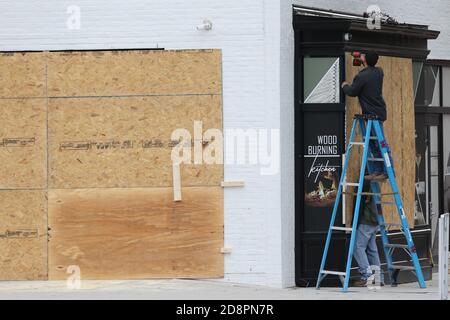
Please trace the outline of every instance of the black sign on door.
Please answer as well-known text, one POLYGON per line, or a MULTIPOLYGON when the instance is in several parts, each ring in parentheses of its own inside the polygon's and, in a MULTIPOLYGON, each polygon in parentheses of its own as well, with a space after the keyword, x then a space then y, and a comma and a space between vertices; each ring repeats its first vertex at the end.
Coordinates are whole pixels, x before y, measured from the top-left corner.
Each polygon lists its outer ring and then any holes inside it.
POLYGON ((303 147, 304 177, 304 223, 305 231, 326 231, 328 227, 336 197, 342 166, 343 125, 342 120, 342 114, 339 112, 308 112, 304 114, 304 143, 303 147))

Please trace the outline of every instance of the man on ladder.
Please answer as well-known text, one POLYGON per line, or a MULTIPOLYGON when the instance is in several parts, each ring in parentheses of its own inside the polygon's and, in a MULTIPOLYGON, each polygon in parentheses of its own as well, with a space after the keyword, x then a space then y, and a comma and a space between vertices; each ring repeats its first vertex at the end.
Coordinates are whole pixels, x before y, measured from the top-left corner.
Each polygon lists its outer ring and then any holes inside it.
MULTIPOLYGON (((382 123, 387 119, 386 105, 382 93, 384 73, 382 69, 376 66, 378 59, 378 54, 372 51, 368 51, 365 55, 362 55, 362 63, 367 66, 356 75, 351 85, 344 81, 342 85, 342 88, 345 94, 352 97, 357 97, 361 106, 363 114, 377 116, 380 121, 382 131, 383 129, 382 123)), ((365 177, 368 180, 382 181, 387 179, 387 174, 383 163, 375 162, 373 165, 374 173, 365 177)), ((375 158, 381 158, 381 152, 375 139, 369 142, 369 147, 371 152, 375 158)), ((387 147, 392 165, 393 164, 389 146, 387 147)))
MULTIPOLYGON (((359 265, 363 280, 372 276, 367 268, 368 260, 367 253, 375 254, 375 237, 378 230, 380 231, 390 284, 395 287, 397 281, 397 277, 400 270, 410 270, 415 274, 420 287, 425 288, 426 286, 417 252, 409 226, 396 180, 389 148, 387 144, 383 130, 383 123, 386 119, 386 106, 382 96, 383 72, 381 68, 375 67, 379 56, 373 52, 367 52, 363 58, 363 62, 368 65, 355 78, 352 84, 343 83, 342 88, 347 95, 358 96, 362 108, 363 114, 354 116, 341 176, 320 266, 316 288, 320 288, 321 281, 328 275, 338 276, 342 283, 344 292, 348 290, 353 254, 359 265), (326 269, 327 256, 331 241, 332 232, 350 232, 350 240, 345 271, 326 269), (356 196, 352 227, 335 226, 336 217, 342 193, 356 196), (363 223, 358 224, 363 196, 371 195, 371 200, 376 210, 377 227, 369 228, 363 223), (358 182, 350 182, 346 180, 347 169, 352 148, 360 146, 363 150, 358 182), (395 206, 401 224, 385 222, 382 210, 382 204, 395 206), (412 266, 393 264, 393 253, 395 249, 404 250, 411 259, 412 266), (393 226, 398 227, 406 240, 406 244, 390 243, 387 228, 393 226), (379 183, 388 179, 392 192, 382 192, 379 183), (362 141, 355 141, 357 127, 361 133, 362 141), (365 179, 370 186, 370 192, 364 191, 364 185, 365 179), (394 201, 387 202, 381 199, 385 197, 392 197, 394 201), (345 187, 352 187, 357 189, 349 192, 345 187), (367 169, 370 175, 364 175, 367 169)), ((372 257, 375 264, 379 264, 379 259, 372 257)))
MULTIPOLYGON (((362 109, 362 113, 376 116, 380 119, 381 129, 383 130, 382 124, 387 118, 386 105, 382 93, 384 73, 382 69, 376 66, 379 56, 374 52, 370 51, 362 56, 362 62, 366 66, 354 79, 351 85, 343 81, 342 88, 346 95, 358 98, 362 109)), ((356 242, 354 257, 358 264, 361 278, 353 283, 356 286, 366 286, 368 279, 371 279, 371 273, 370 265, 380 266, 379 257, 375 241, 377 232, 379 231, 376 215, 371 215, 373 212, 371 203, 364 201, 361 207, 361 219, 357 229, 356 242)), ((366 180, 384 181, 388 178, 384 164, 381 162, 373 162, 373 169, 374 173, 364 176, 366 180)), ((374 158, 382 158, 381 151, 376 140, 370 140, 369 144, 369 148, 374 158)), ((389 147, 388 147, 391 164, 393 163, 389 147)), ((365 190, 371 186, 365 185, 365 190)))

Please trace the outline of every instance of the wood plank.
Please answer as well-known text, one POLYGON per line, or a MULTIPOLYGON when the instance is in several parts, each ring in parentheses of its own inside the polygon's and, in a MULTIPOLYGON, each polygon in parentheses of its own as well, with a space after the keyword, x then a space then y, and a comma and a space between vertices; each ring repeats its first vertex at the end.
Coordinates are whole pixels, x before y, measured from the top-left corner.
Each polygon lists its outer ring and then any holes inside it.
POLYGON ((56 190, 49 191, 49 224, 51 228, 51 239, 49 243, 49 279, 65 279, 66 275, 65 271, 69 265, 79 265, 82 279, 124 279, 181 277, 186 278, 207 278, 223 276, 223 256, 220 251, 223 246, 223 190, 219 187, 192 187, 183 189, 183 202, 173 202, 172 188, 100 189, 56 190))
POLYGON ((0 98, 27 97, 46 97, 46 57, 44 52, 30 52, 28 53, 0 53, 0 98))
MULTIPOLYGON (((387 120, 384 124, 385 135, 391 149, 397 181, 410 226, 414 226, 414 211, 415 147, 413 94, 412 87, 412 64, 410 59, 387 57, 380 57, 378 64, 384 71, 383 95, 387 105, 387 120)), ((346 115, 347 123, 346 132, 348 140, 350 132, 353 115, 361 112, 357 98, 347 97, 346 115)), ((349 176, 348 181, 357 181, 361 160, 361 150, 352 153, 349 169, 349 176)), ((361 68, 352 66, 352 57, 347 52, 346 57, 346 67, 347 81, 351 81, 361 68)), ((399 218, 393 206, 382 206, 386 222, 399 223, 399 218)), ((350 227, 354 209, 353 197, 347 197, 346 204, 346 224, 350 227)), ((388 183, 383 183, 381 192, 390 192, 391 188, 388 183)))
POLYGON ((0 193, 0 202, 2 207, 0 213, 0 280, 43 280, 47 279, 47 231, 46 208, 46 192, 33 190, 34 191, 2 190, 0 193))
POLYGON ((48 91, 50 96, 108 96, 128 95, 203 94, 221 94, 222 87, 221 72, 221 50, 132 50, 130 51, 62 52, 49 54, 48 65, 48 91))
MULTIPOLYGON (((106 279, 151 277, 223 277, 223 255, 219 252, 223 245, 223 191, 219 184, 223 179, 223 164, 182 165, 183 203, 173 203, 171 150, 175 142, 171 136, 174 129, 185 128, 194 139, 194 121, 203 121, 202 133, 211 128, 222 130, 222 107, 221 50, 196 50, 168 51, 135 50, 129 51, 27 53, 0 54, 0 162, 0 189, 43 189, 39 190, 0 190, 0 222, 0 280, 47 279, 47 188, 65 188, 50 191, 53 196, 52 208, 56 239, 51 240, 54 266, 50 270, 56 279, 66 279, 67 266, 79 264, 82 268, 82 278, 106 279), (140 190, 134 187, 159 187, 140 190), (186 188, 186 186, 203 186, 198 188, 186 188)), ((210 137, 199 148, 205 150, 211 141, 210 137)))
POLYGON ((0 188, 5 189, 28 188, 44 188, 47 182, 46 149, 46 99, 0 99, 0 188))
MULTIPOLYGON (((153 187, 172 186, 172 162, 171 157, 173 142, 171 136, 174 130, 180 128, 186 129, 194 140, 194 120, 202 121, 203 132, 210 128, 222 129, 222 111, 221 98, 217 96, 157 96, 151 97, 104 98, 84 99, 49 99, 49 152, 50 188, 130 187, 153 187)), ((196 186, 219 185, 223 178, 223 164, 193 164, 194 156, 192 151, 190 164, 183 164, 181 170, 183 186, 196 186)))
MULTIPOLYGON (((398 132, 402 130, 401 122, 398 120, 402 118, 401 95, 401 90, 398 90, 402 80, 400 76, 396 76, 399 66, 397 62, 391 57, 380 57, 378 65, 382 68, 385 74, 383 89, 383 94, 387 107, 387 119, 383 124, 386 138, 390 147, 394 164, 394 168, 397 173, 396 176, 397 182, 401 194, 402 184, 402 177, 401 173, 402 163, 402 148, 400 144, 394 143, 393 136, 399 137, 398 132)), ((397 211, 395 206, 383 205, 383 212, 386 222, 391 223, 399 223, 397 211)), ((382 192, 390 192, 391 190, 390 184, 386 182, 381 185, 382 192)), ((393 201, 393 198, 386 198, 385 201, 393 201)), ((390 230, 395 229, 395 227, 391 227, 390 230)))

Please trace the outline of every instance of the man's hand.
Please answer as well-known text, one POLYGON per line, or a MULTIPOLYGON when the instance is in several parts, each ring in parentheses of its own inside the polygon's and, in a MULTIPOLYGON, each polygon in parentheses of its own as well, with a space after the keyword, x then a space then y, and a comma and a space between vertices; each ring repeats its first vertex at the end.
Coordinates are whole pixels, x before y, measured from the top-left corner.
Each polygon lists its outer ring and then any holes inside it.
POLYGON ((342 89, 345 85, 350 85, 345 81, 344 81, 341 86, 342 89))

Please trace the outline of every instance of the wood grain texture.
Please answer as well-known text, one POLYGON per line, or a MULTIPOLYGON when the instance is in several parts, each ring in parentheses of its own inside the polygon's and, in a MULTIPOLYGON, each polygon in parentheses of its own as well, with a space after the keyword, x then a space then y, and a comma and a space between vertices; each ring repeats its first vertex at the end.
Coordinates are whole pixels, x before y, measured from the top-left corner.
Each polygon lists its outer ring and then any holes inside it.
POLYGON ((49 224, 51 228, 51 238, 49 252, 49 279, 66 279, 66 270, 69 265, 79 265, 82 279, 123 279, 184 277, 189 278, 210 278, 223 276, 223 255, 219 252, 223 245, 223 192, 221 187, 192 187, 183 189, 183 202, 173 202, 172 188, 53 190, 49 191, 49 224))
MULTIPOLYGON (((412 73, 412 63, 410 59, 390 57, 380 57, 377 66, 381 67, 384 72, 383 95, 387 105, 387 119, 384 124, 385 135, 391 149, 397 181, 410 227, 414 227, 414 203, 415 199, 414 192, 415 168, 415 139, 412 73)), ((355 148, 352 153, 349 165, 347 181, 352 182, 358 180, 362 154, 360 149, 355 148)), ((357 98, 347 97, 346 114, 346 122, 347 144, 354 114, 361 113, 361 109, 357 98)), ((384 218, 388 222, 399 223, 399 218, 395 206, 383 205, 384 218)), ((346 53, 346 69, 347 81, 351 81, 361 68, 352 66, 352 56, 346 53)), ((347 197, 346 208, 347 226, 351 224, 354 206, 352 197, 347 197)), ((389 183, 383 183, 381 192, 391 192, 389 183)), ((361 141, 359 132, 356 138, 361 141)), ((392 201, 387 198, 382 201, 392 201)))
POLYGON ((46 157, 46 99, 0 99, 0 189, 6 189, 29 188, 45 188, 47 176, 46 157))
MULTIPOLYGON (((151 97, 104 98, 84 99, 49 99, 49 152, 50 188, 130 187, 155 187, 172 186, 171 134, 175 129, 183 128, 189 131, 194 140, 194 121, 202 121, 203 132, 210 128, 222 129, 222 111, 221 98, 217 96, 157 96, 151 97), (81 148, 75 149, 69 143, 82 142, 81 148), (131 141, 131 145, 126 142, 131 141)), ((183 164, 181 168, 182 186, 196 186, 219 185, 223 178, 223 164, 183 164)), ((192 163, 195 157, 192 151, 192 163)))
POLYGON ((2 190, 0 193, 0 201, 1 205, 0 214, 0 280, 43 280, 47 279, 47 231, 46 208, 46 192, 42 191, 32 191, 2 190))
POLYGON ((132 50, 126 51, 67 52, 53 53, 48 57, 48 91, 50 96, 108 96, 154 94, 158 95, 167 94, 221 94, 222 81, 221 76, 221 50, 215 50, 132 50))
MULTIPOLYGON (((42 189, 34 191, 0 190, 0 280, 46 279, 49 271, 54 279, 67 279, 66 268, 70 265, 81 265, 83 279, 108 279, 158 277, 223 277, 223 257, 219 250, 223 245, 223 191, 219 184, 223 179, 223 165, 181 164, 181 175, 183 199, 178 203, 173 202, 171 153, 174 142, 170 136, 175 128, 184 128, 194 137, 194 121, 203 121, 202 133, 211 128, 222 130, 221 50, 186 50, 168 51, 133 50, 129 51, 53 52, 0 54, 0 189, 42 189), (47 190, 51 195, 51 225, 56 228, 49 249, 53 268, 47 269, 47 190), (134 187, 153 187, 139 190, 134 187)), ((210 141, 196 146, 206 151, 210 141)))
POLYGON ((45 53, 41 52, 31 52, 27 53, 0 53, 0 98, 9 97, 7 98, 18 97, 44 97, 46 94, 46 89, 45 85, 46 81, 46 77, 45 68, 46 68, 45 53))

